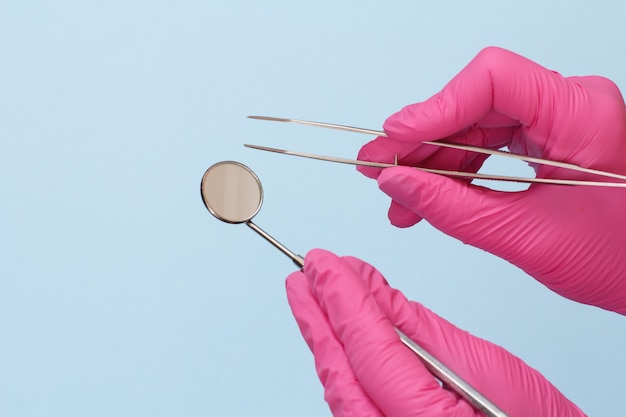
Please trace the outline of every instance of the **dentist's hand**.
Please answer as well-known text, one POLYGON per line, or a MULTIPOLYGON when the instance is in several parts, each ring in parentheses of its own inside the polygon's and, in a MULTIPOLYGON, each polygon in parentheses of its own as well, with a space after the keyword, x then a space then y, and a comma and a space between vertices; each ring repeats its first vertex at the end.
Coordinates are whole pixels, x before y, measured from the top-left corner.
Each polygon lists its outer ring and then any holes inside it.
MULTIPOLYGON (((626 175, 626 108, 620 92, 614 83, 602 77, 564 77, 512 52, 493 47, 482 50, 441 92, 424 102, 410 105, 388 118, 384 125, 388 138, 378 138, 361 148, 359 159, 391 163, 397 153, 400 164, 477 172, 486 157, 474 153, 422 145, 423 141, 441 139, 495 148, 507 145, 511 151, 618 173, 626 175)), ((513 263, 554 291, 573 300, 626 315, 626 189, 600 188, 577 186, 533 185, 527 191, 513 193, 499 192, 471 185, 467 182, 427 173, 405 167, 395 167, 383 170, 360 167, 361 173, 378 180, 379 187, 393 199, 388 215, 393 224, 400 227, 412 226, 423 218, 440 230, 466 243, 488 251, 513 263)), ((536 169, 537 177, 599 179, 586 174, 577 174, 557 168, 542 166, 536 169)))
POLYGON ((408 301, 400 292, 389 287, 381 274, 371 266, 355 258, 338 256, 322 250, 312 250, 305 258, 304 272, 293 273, 287 279, 287 295, 293 312, 303 336, 314 354, 317 372, 325 389, 325 397, 335 417, 367 416, 386 417, 416 416, 477 417, 483 415, 462 399, 439 384, 413 352, 401 343, 394 327, 398 328, 445 364, 512 417, 583 417, 584 413, 564 396, 538 372, 504 349, 457 328, 418 303, 408 301))

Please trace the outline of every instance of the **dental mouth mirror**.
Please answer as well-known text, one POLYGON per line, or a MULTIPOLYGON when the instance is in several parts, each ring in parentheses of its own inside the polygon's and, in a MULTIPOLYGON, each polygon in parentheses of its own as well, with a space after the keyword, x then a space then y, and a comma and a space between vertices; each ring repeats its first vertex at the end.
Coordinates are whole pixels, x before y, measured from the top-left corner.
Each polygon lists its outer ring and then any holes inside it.
MULTIPOLYGON (((256 174, 248 167, 238 162, 232 161, 221 161, 208 168, 202 177, 201 186, 201 196, 206 207, 213 216, 226 223, 235 224, 245 223, 247 225, 286 255, 301 269, 304 267, 304 259, 287 248, 252 222, 252 218, 257 214, 261 207, 263 199, 263 189, 260 181, 256 174)), ((509 417, 503 411, 422 347, 396 328, 401 341, 416 354, 432 374, 488 417, 509 417)))
POLYGON ((257 214, 261 207, 263 200, 263 189, 260 181, 256 174, 248 167, 238 162, 232 161, 221 161, 208 168, 203 176, 201 183, 201 196, 206 207, 213 216, 224 222, 234 224, 244 223, 290 258, 299 268, 303 268, 304 262, 302 257, 294 253, 252 222, 252 218, 257 214))

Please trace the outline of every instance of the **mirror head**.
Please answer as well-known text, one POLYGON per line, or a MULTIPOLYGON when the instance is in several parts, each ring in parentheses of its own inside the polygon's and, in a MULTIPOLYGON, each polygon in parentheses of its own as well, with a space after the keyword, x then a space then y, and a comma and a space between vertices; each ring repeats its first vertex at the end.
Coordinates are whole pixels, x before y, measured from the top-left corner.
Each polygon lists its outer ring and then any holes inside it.
POLYGON ((241 163, 233 161, 223 161, 215 164, 208 168, 203 176, 201 183, 201 193, 204 204, 211 214, 222 221, 235 224, 248 222, 257 214, 261 207, 263 199, 263 190, 259 179, 251 169, 241 163))

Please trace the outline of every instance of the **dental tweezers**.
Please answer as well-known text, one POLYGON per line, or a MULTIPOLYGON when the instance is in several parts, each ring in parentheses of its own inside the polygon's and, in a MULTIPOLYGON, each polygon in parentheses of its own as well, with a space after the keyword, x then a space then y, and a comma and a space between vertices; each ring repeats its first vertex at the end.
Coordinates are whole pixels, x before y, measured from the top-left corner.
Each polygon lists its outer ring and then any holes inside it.
MULTIPOLYGON (((529 163, 551 166, 619 180, 626 181, 626 175, 619 174, 580 166, 574 164, 529 156, 488 148, 438 140, 436 141, 425 141, 421 143, 435 146, 462 150, 491 155, 511 158, 529 163)), ((413 167, 428 172, 455 177, 489 180, 494 180, 525 183, 535 183, 569 185, 580 185, 622 188, 626 188, 626 183, 622 182, 595 181, 583 180, 505 176, 459 171, 413 167)), ((365 161, 306 153, 249 144, 243 145, 254 149, 301 157, 346 164, 382 168, 397 166, 397 162, 393 164, 365 161)), ((247 116, 252 119, 300 124, 386 137, 386 133, 382 131, 335 124, 303 120, 263 116, 247 116)))

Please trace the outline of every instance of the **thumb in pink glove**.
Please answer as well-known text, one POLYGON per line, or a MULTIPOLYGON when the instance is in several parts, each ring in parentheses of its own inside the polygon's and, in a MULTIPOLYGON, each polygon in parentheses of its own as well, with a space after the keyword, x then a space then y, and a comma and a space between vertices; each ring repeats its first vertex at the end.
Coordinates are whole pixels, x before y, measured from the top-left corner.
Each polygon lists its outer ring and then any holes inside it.
POLYGON ((394 417, 417 415, 471 417, 482 415, 466 402, 440 385, 412 352, 401 343, 394 329, 398 328, 444 363, 511 416, 582 417, 583 413, 540 374, 504 349, 457 328, 419 304, 410 302, 398 291, 389 287, 381 274, 371 266, 355 258, 341 258, 322 250, 313 250, 306 256, 304 272, 293 273, 287 279, 287 293, 290 305, 304 338, 314 354, 317 372, 325 388, 325 396, 334 416, 361 416, 365 415, 394 417))
MULTIPOLYGON (((507 145, 512 151, 624 174, 626 170, 626 108, 619 90, 612 82, 600 77, 564 77, 511 52, 496 48, 486 48, 440 92, 425 102, 408 106, 387 120, 384 127, 389 138, 378 138, 361 149, 359 159, 388 162, 398 153, 401 164, 459 170, 477 171, 486 158, 466 152, 421 145, 421 141, 445 138, 452 141, 496 148, 507 145)), ((471 185, 464 181, 442 177, 403 167, 382 170, 360 169, 364 174, 378 179, 379 187, 393 199, 389 214, 392 224, 402 227, 413 225, 422 218, 449 235, 510 261, 553 290, 570 299, 626 315, 626 222, 623 217, 623 209, 626 205, 626 190, 577 186, 532 185, 527 191, 512 193, 499 192, 471 185)), ((537 169, 537 177, 592 179, 586 175, 543 166, 537 169)))

